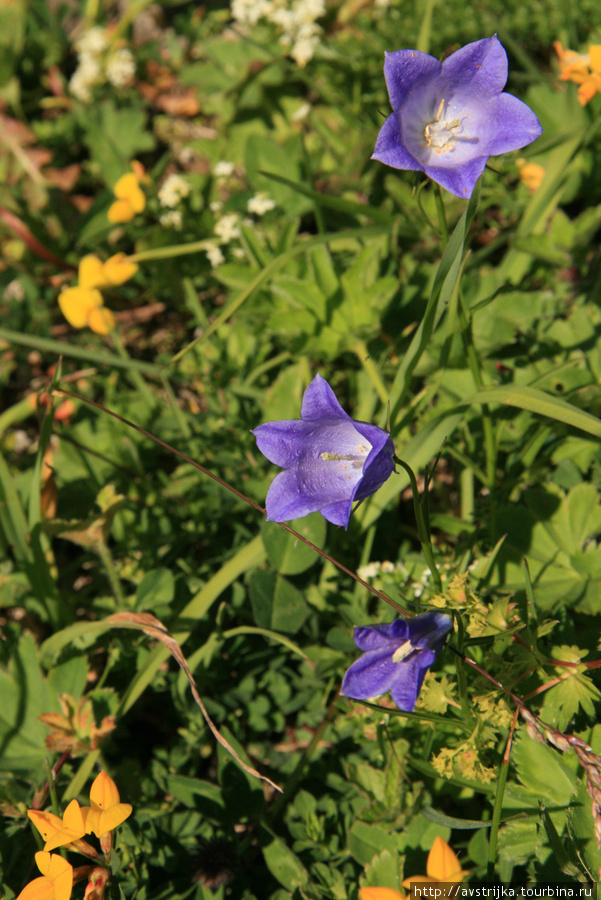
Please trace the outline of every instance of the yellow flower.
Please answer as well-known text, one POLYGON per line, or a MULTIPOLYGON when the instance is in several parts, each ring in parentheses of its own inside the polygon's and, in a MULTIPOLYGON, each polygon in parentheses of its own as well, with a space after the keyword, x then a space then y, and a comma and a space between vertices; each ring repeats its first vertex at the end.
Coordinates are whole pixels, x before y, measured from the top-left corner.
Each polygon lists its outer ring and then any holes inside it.
MULTIPOLYGON (((403 881, 403 887, 410 887, 415 884, 425 884, 434 885, 442 883, 459 883, 467 873, 462 870, 458 857, 442 837, 437 836, 429 853, 426 867, 427 875, 418 875, 407 878, 403 881)), ((447 896, 443 889, 441 896, 447 896)))
POLYGON ((103 270, 103 264, 99 257, 95 254, 89 254, 81 258, 78 269, 78 284, 80 288, 89 289, 100 288, 106 286, 106 281, 103 270))
POLYGON ((73 882, 73 868, 65 859, 58 855, 43 851, 35 853, 36 864, 42 876, 35 879, 27 885, 18 896, 16 900, 70 900, 73 882))
POLYGON ((46 852, 76 842, 86 834, 86 827, 79 802, 75 799, 70 802, 61 818, 51 813, 34 810, 28 810, 28 816, 46 842, 44 848, 46 852))
POLYGON ((93 833, 99 837, 114 829, 128 818, 132 811, 132 805, 125 803, 121 803, 118 790, 113 780, 102 770, 94 781, 90 791, 90 807, 84 807, 82 811, 86 824, 86 833, 93 833))
POLYGON ((135 275, 139 268, 123 253, 117 253, 103 263, 96 254, 88 254, 81 259, 78 269, 78 286, 64 289, 59 296, 58 301, 63 314, 72 327, 81 328, 87 326, 96 333, 105 335, 116 326, 112 312, 104 307, 103 299, 99 289, 121 285, 135 275))
POLYGON ((522 158, 517 160, 516 164, 518 167, 520 180, 531 193, 535 193, 540 186, 545 175, 545 171, 544 167, 537 163, 529 162, 522 158))
POLYGON ((130 172, 122 176, 114 186, 115 202, 109 207, 107 215, 110 223, 119 223, 131 221, 136 215, 145 209, 146 199, 144 194, 140 187, 140 179, 138 173, 130 172))
POLYGON ((560 41, 556 41, 553 45, 558 58, 560 74, 560 79, 564 81, 570 81, 579 85, 578 94, 578 100, 582 106, 586 105, 597 93, 601 93, 601 45, 589 45, 589 53, 579 54, 569 49, 564 49, 560 41))
POLYGON ((103 275, 106 282, 106 286, 115 286, 123 284, 135 275, 138 270, 138 265, 130 261, 128 257, 123 253, 117 253, 108 259, 103 265, 103 275))
POLYGON ((94 332, 100 334, 108 334, 115 325, 115 321, 112 312, 104 307, 102 296, 99 290, 90 288, 85 288, 77 286, 63 290, 59 296, 58 301, 61 311, 69 323, 76 328, 82 328, 87 325, 94 332))

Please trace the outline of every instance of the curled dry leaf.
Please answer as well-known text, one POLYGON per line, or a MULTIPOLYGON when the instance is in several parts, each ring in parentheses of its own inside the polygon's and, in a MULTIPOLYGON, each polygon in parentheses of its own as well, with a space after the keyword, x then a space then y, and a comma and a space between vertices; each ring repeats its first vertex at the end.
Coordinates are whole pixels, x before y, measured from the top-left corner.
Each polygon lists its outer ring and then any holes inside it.
POLYGON ((149 613, 139 613, 121 612, 109 616, 106 621, 122 627, 131 628, 140 631, 163 644, 176 661, 188 679, 193 697, 200 709, 204 719, 218 743, 235 759, 239 766, 250 775, 264 781, 277 791, 282 792, 282 788, 243 761, 236 751, 223 736, 212 721, 204 704, 197 690, 195 682, 182 651, 179 645, 159 620, 149 613))

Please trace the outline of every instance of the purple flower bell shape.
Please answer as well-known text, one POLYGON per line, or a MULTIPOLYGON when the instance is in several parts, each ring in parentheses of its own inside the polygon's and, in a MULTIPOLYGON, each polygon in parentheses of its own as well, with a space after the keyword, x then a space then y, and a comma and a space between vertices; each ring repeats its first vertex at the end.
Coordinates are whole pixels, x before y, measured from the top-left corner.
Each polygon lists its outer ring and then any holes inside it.
POLYGON ((356 627, 354 633, 354 641, 358 648, 366 652, 351 665, 344 677, 341 694, 353 699, 364 700, 379 696, 390 691, 393 700, 399 709, 406 712, 413 711, 428 668, 431 666, 453 628, 453 619, 441 612, 429 612, 407 619, 398 619, 390 624, 356 627))
POLYGON ((435 57, 417 50, 404 49, 385 54, 384 75, 393 112, 381 128, 372 158, 398 169, 422 171, 457 197, 469 198, 490 156, 494 156, 527 146, 543 133, 536 116, 526 104, 503 90, 508 78, 507 54, 496 35, 466 45, 440 63, 435 57))
POLYGON ((260 452, 271 462, 287 470, 276 475, 266 497, 267 520, 284 522, 318 511, 329 521, 347 529, 353 503, 371 496, 388 478, 394 470, 394 446, 388 433, 376 426, 353 420, 342 408, 329 384, 318 374, 306 389, 302 402, 300 420, 284 420, 263 424, 253 430, 260 452))

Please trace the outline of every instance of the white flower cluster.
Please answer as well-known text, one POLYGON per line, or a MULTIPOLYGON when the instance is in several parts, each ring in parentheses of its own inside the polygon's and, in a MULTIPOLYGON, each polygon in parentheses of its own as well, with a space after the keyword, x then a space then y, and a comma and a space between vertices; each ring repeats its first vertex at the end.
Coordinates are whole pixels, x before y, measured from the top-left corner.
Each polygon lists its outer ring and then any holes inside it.
POLYGON ((219 246, 216 242, 205 242, 205 250, 212 268, 216 268, 224 262, 225 258, 219 246))
POLYGON ((260 19, 265 19, 277 26, 281 33, 280 43, 289 50, 290 55, 301 68, 313 57, 322 29, 315 22, 325 14, 325 0, 233 0, 231 9, 234 19, 241 25, 255 26, 260 19))
POLYGON ((262 216, 266 213, 274 209, 276 205, 275 201, 264 191, 261 191, 256 193, 253 197, 248 200, 247 209, 249 213, 258 216, 262 216))
POLYGON ((106 76, 109 82, 114 86, 119 88, 124 87, 131 82, 135 74, 136 66, 134 57, 130 50, 126 48, 122 48, 116 50, 110 54, 106 60, 105 67, 106 76))
POLYGON ((119 48, 105 55, 109 44, 105 30, 96 25, 82 34, 75 44, 78 56, 78 65, 69 83, 70 91, 76 98, 85 103, 91 102, 93 88, 108 80, 114 86, 120 88, 125 86, 134 78, 136 65, 133 54, 127 48, 119 48))
POLYGON ((396 565, 389 561, 374 561, 362 566, 357 569, 357 575, 364 580, 376 577, 381 574, 391 574, 396 571, 406 574, 406 569, 401 562, 396 565))
POLYGON ((239 224, 239 218, 237 214, 233 213, 231 214, 227 214, 217 221, 214 230, 216 235, 224 243, 228 243, 233 240, 239 238, 241 234, 239 224))
POLYGON ((181 230, 183 221, 182 213, 180 210, 170 209, 159 216, 159 223, 165 227, 172 228, 175 230, 181 230))
POLYGON ((216 178, 230 178, 234 171, 234 163, 223 160, 219 160, 216 164, 213 170, 213 173, 216 178))
POLYGON ((179 174, 173 173, 167 177, 161 186, 158 192, 158 199, 161 206, 170 208, 174 208, 179 204, 180 200, 188 196, 191 190, 189 182, 179 174))

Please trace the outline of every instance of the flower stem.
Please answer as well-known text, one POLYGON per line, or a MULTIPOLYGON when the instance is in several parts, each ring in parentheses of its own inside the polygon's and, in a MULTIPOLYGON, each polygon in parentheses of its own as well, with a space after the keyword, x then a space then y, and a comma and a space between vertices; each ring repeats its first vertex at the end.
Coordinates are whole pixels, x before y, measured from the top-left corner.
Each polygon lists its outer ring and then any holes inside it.
POLYGON ((449 233, 444 205, 444 201, 442 195, 442 190, 439 184, 434 183, 434 194, 438 217, 441 236, 445 243, 448 243, 449 233))
POLYGON ((516 727, 519 711, 516 706, 511 727, 507 741, 501 764, 497 784, 497 788, 494 805, 491 829, 489 837, 489 854, 487 870, 487 879, 490 883, 494 878, 498 832, 500 827, 504 794, 509 771, 509 762, 514 732, 516 727))
MULTIPOLYGON (((480 358, 473 341, 471 326, 471 319, 459 287, 457 311, 468 363, 476 387, 479 391, 483 386, 482 368, 480 358)), ((482 404, 482 421, 486 458, 486 482, 489 490, 493 495, 496 486, 497 450, 491 412, 488 404, 482 404)), ((491 520, 491 531, 494 538, 495 532, 494 512, 495 506, 493 497, 491 506, 493 513, 491 520)))
MULTIPOLYGON (((409 477, 413 496, 414 506, 418 535, 423 553, 429 566, 436 588, 440 592, 442 592, 442 583, 439 571, 435 561, 431 537, 425 519, 418 487, 414 472, 409 465, 395 455, 393 458, 394 462, 402 467, 407 473, 409 477)), ((426 495, 423 496, 425 501, 426 495)))

